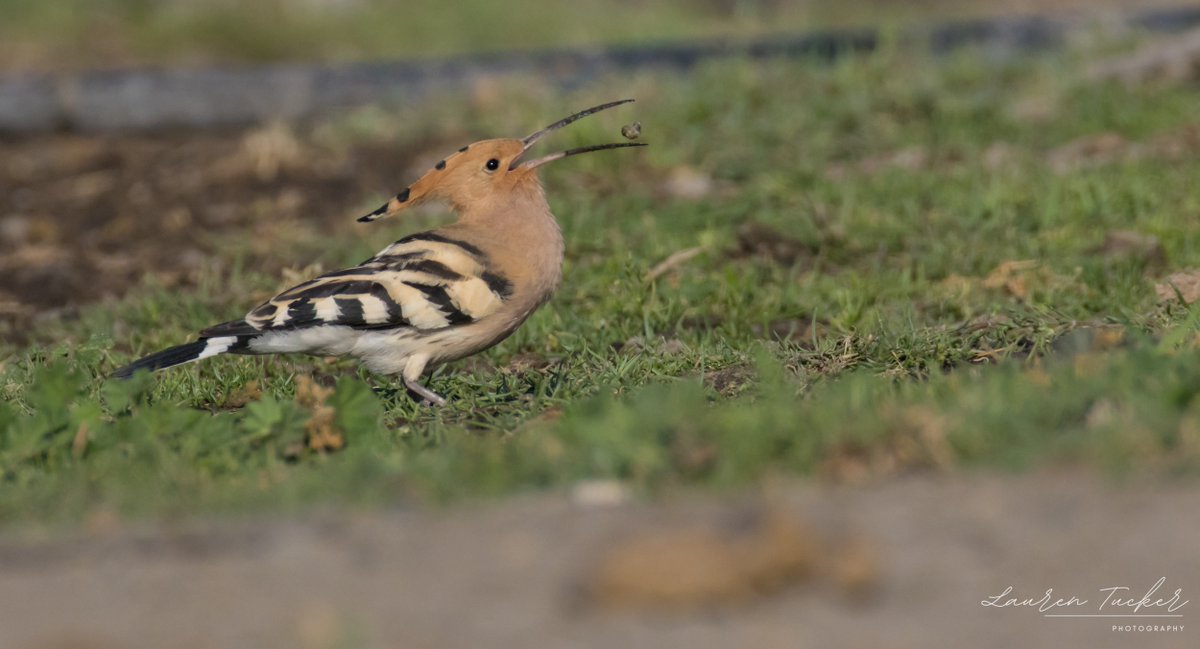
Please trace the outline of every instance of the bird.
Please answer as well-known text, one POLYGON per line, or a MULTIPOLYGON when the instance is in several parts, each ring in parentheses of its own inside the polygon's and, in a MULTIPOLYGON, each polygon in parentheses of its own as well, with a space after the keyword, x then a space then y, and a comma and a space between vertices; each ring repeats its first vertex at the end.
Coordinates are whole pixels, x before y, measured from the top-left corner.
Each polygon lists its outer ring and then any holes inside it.
POLYGON ((321 275, 287 289, 250 310, 244 318, 214 325, 199 332, 197 340, 148 355, 111 373, 114 378, 127 378, 142 370, 156 371, 223 354, 253 355, 291 353, 355 357, 371 372, 385 376, 398 375, 411 395, 425 405, 444 406, 446 399, 419 382, 423 374, 440 365, 478 353, 503 341, 550 298, 561 281, 564 241, 558 222, 552 213, 537 172, 544 164, 578 154, 647 144, 628 142, 582 146, 526 160, 528 151, 546 136, 586 116, 634 101, 626 98, 601 104, 565 117, 521 139, 507 138, 481 140, 458 149, 378 208, 357 220, 369 223, 433 200, 447 204, 457 219, 449 225, 403 237, 360 264, 321 275))

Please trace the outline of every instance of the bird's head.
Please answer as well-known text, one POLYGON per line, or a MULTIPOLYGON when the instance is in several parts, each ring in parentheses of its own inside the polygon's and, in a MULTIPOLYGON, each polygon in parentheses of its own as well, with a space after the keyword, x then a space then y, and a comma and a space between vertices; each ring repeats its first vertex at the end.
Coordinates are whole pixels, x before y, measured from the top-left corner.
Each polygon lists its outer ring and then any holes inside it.
POLYGON ((626 142, 596 145, 566 150, 527 160, 522 157, 543 137, 581 118, 634 100, 624 99, 596 106, 566 117, 522 139, 493 139, 481 141, 465 146, 436 164, 433 168, 386 203, 358 220, 365 223, 389 216, 422 202, 433 199, 445 200, 458 210, 465 210, 474 206, 494 202, 512 194, 521 185, 536 177, 537 168, 549 162, 577 154, 626 147, 645 146, 645 143, 626 142))

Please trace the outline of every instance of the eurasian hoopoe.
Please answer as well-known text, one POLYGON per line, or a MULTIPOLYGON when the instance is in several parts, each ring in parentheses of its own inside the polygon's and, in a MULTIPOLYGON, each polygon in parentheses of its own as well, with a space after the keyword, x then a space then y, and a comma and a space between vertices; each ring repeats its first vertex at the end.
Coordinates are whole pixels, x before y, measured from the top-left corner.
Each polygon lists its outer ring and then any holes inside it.
POLYGON ((558 121, 522 139, 488 139, 460 148, 382 206, 358 220, 367 223, 431 199, 447 201, 459 219, 449 226, 404 237, 355 267, 328 273, 288 289, 250 311, 244 319, 218 324, 201 332, 197 341, 160 351, 115 371, 114 377, 128 377, 139 369, 158 370, 225 353, 240 354, 297 353, 356 356, 374 373, 401 375, 407 388, 431 404, 444 404, 445 399, 417 382, 427 369, 480 352, 504 340, 553 294, 560 281, 564 242, 537 175, 538 166, 576 154, 645 144, 625 142, 576 148, 525 161, 521 157, 543 137, 583 117, 634 100, 628 99, 598 105, 558 121))

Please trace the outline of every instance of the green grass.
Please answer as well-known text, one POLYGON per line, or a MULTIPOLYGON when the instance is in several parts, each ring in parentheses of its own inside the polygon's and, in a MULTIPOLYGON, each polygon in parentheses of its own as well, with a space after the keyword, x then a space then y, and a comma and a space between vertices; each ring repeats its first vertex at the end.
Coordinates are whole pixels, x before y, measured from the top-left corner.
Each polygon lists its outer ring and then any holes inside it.
MULTIPOLYGON (((453 401, 444 409, 425 409, 349 364, 302 358, 222 358, 125 383, 106 382, 102 376, 139 353, 184 341, 202 326, 240 315, 280 280, 248 268, 246 248, 232 241, 193 291, 165 290, 150 280, 118 303, 88 308, 79 318, 45 325, 42 346, 12 350, 0 367, 0 520, 71 521, 99 508, 133 515, 278 510, 322 503, 349 506, 486 497, 610 477, 648 494, 685 484, 714 488, 747 485, 779 473, 848 479, 970 467, 1016 470, 1067 465, 1110 471, 1194 476, 1200 464, 1200 365, 1196 361, 1200 310, 1155 296, 1154 282, 1171 271, 1200 266, 1197 150, 1173 154, 1154 142, 1183 142, 1197 105, 1194 91, 1170 86, 1136 90, 1084 82, 1069 57, 1018 62, 998 69, 969 54, 938 63, 913 52, 894 51, 824 67, 797 63, 721 63, 675 78, 640 76, 611 80, 569 98, 517 87, 502 91, 501 109, 431 107, 393 117, 369 111, 317 128, 325 140, 469 132, 478 137, 527 132, 546 114, 545 102, 573 108, 620 95, 639 98, 625 114, 591 118, 559 136, 556 146, 611 141, 622 119, 639 118, 650 148, 574 158, 547 168, 544 179, 568 241, 565 283, 554 300, 482 361, 441 369, 429 383, 453 401), (312 375, 336 386, 329 401, 348 446, 333 454, 304 447, 309 407, 295 402, 296 376, 312 375), (1137 144, 1128 155, 1055 171, 1047 154, 1073 139, 1112 131, 1137 144), (1157 236, 1167 259, 1100 250, 1107 233, 1122 230, 1157 236), (789 260, 739 248, 738 234, 752 221, 789 239, 789 260), (696 200, 675 196, 665 187, 682 165, 712 177, 711 192, 696 200), (650 283, 646 271, 674 252, 702 246, 701 254, 650 283), (1051 107, 1036 121, 1018 115, 1031 96, 1051 107), (548 360, 543 369, 509 363, 523 353, 548 360), (1005 275, 996 268, 1023 259, 1034 261, 1005 275), (246 403, 246 385, 254 381, 263 395, 246 403), (785 336, 788 323, 802 324, 802 335, 785 336), (999 142, 1008 160, 995 162, 999 142)), ((297 244, 295 260, 333 266, 355 261, 434 218, 424 218, 297 244)))

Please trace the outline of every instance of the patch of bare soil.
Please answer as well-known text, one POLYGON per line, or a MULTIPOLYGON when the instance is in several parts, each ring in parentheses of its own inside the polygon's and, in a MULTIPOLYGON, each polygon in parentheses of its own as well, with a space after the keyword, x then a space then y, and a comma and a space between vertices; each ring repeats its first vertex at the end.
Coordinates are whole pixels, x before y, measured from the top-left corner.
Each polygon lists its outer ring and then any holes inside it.
POLYGON ((1161 37, 1145 43, 1133 52, 1100 60, 1089 66, 1088 73, 1091 78, 1102 80, 1117 80, 1132 85, 1155 81, 1174 83, 1194 81, 1200 71, 1200 30, 1192 29, 1178 35, 1161 37))
POLYGON ((245 231, 261 242, 279 241, 300 228, 320 230, 334 223, 352 220, 366 196, 385 196, 405 180, 409 151, 383 146, 329 151, 278 125, 251 131, 109 136, 56 135, 0 142, 0 339, 21 340, 40 313, 69 313, 86 303, 121 294, 149 273, 165 286, 188 285, 212 253, 219 236, 245 231))
POLYGON ((755 374, 753 368, 747 365, 734 365, 723 369, 707 372, 704 376, 704 383, 722 395, 731 396, 738 394, 748 388, 754 382, 755 374))
MULTIPOLYGON (((245 647, 302 649, 341 646, 468 647, 853 647, 1196 647, 1195 603, 1176 610, 1183 618, 1047 618, 1034 606, 991 607, 981 603, 1012 588, 1009 598, 1076 597, 1088 603, 1044 612, 1077 614, 1136 613, 1129 607, 1100 608, 1104 588, 1128 587, 1126 599, 1138 599, 1165 577, 1153 599, 1197 600, 1200 564, 1194 561, 1200 518, 1179 514, 1200 509, 1200 489, 1184 483, 1109 482, 1062 473, 1014 477, 918 476, 853 486, 777 485, 762 496, 730 500, 693 496, 652 504, 546 495, 468 509, 322 515, 307 519, 213 523, 178 522, 128 527, 114 520, 64 539, 0 538, 0 646, 25 649, 123 647, 245 647), (1146 625, 1182 625, 1181 631, 1146 631, 1146 625), (1143 631, 1113 631, 1130 623, 1143 631)), ((1166 615, 1166 605, 1139 611, 1166 615)))
POLYGON ((816 246, 787 235, 769 225, 756 222, 748 222, 741 225, 736 231, 737 245, 730 253, 731 258, 759 257, 767 259, 781 265, 790 266, 810 258, 816 254, 816 246))

